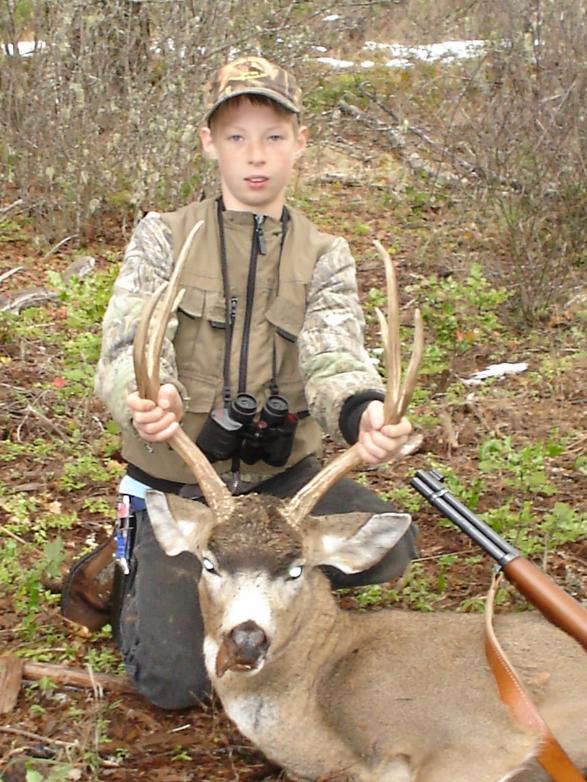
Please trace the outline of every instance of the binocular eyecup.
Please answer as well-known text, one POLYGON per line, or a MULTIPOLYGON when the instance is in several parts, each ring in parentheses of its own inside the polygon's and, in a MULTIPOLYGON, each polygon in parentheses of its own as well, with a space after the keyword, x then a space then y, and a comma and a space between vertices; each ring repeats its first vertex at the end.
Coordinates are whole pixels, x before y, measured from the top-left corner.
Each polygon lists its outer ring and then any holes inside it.
POLYGON ((251 394, 243 393, 239 393, 231 403, 228 409, 230 417, 235 421, 241 424, 246 424, 252 422, 257 412, 257 401, 251 394))

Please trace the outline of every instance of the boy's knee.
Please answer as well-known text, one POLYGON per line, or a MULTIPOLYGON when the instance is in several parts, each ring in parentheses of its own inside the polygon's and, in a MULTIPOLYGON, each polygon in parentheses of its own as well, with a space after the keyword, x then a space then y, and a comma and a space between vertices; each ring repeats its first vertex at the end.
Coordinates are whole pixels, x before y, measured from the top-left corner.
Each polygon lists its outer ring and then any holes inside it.
POLYGON ((134 601, 130 601, 130 605, 123 614, 123 620, 119 625, 115 640, 123 658, 128 677, 142 696, 152 704, 164 709, 174 710, 197 706, 209 697, 211 689, 205 666, 199 637, 186 636, 183 643, 176 638, 167 640, 163 637, 157 641, 150 632, 143 630, 143 635, 132 615, 134 601))
POLYGON ((127 672, 137 690, 144 698, 157 707, 167 710, 175 710, 196 707, 208 700, 211 692, 210 682, 204 669, 195 667, 189 671, 177 671, 171 667, 163 669, 156 667, 151 669, 139 660, 127 665, 127 672))
POLYGON ((128 576, 117 573, 113 615, 113 632, 115 641, 122 655, 128 676, 140 694, 156 706, 166 709, 179 709, 197 706, 210 695, 210 686, 203 658, 203 627, 196 585, 200 567, 194 557, 186 553, 174 558, 166 557, 154 542, 150 526, 142 517, 128 576))

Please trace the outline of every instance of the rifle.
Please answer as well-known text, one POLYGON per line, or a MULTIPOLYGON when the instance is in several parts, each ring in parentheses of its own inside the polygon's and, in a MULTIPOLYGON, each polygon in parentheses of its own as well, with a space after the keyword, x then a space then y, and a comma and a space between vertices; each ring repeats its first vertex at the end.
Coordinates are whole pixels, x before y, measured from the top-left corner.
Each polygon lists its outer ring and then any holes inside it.
POLYGON ((554 624, 574 638, 587 650, 587 610, 575 599, 559 587, 535 565, 496 533, 493 529, 450 493, 449 489, 443 484, 444 478, 438 472, 418 470, 410 485, 442 514, 454 523, 495 560, 509 581, 554 624))

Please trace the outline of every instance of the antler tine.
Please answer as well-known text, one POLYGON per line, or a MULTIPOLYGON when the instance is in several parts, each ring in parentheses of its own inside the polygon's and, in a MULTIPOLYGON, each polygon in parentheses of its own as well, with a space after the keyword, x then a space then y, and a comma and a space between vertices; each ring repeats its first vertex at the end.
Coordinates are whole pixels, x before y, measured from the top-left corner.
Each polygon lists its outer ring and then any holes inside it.
POLYGON ((391 258, 380 242, 375 239, 374 244, 384 263, 388 295, 388 321, 377 307, 376 312, 379 322, 386 360, 387 374, 386 393, 384 407, 384 418, 386 423, 398 423, 405 414, 414 391, 423 354, 424 342, 423 322, 420 310, 416 309, 414 313, 414 334, 412 352, 402 387, 401 382, 401 350, 399 304, 397 278, 391 258))
POLYGON ((159 373, 154 377, 148 358, 148 336, 149 326, 155 310, 168 283, 166 282, 161 284, 144 306, 136 331, 133 344, 133 361, 138 393, 141 398, 150 399, 156 402, 159 388, 159 373))
POLYGON ((199 220, 192 228, 182 247, 176 264, 168 282, 162 283, 145 306, 138 325, 133 346, 133 360, 138 389, 141 396, 156 402, 160 384, 159 380, 160 360, 161 350, 170 315, 174 308, 179 302, 179 282, 191 244, 195 235, 204 222, 199 220), (149 340, 149 331, 154 312, 163 295, 163 302, 149 340))
POLYGON ((414 313, 414 333, 412 351, 398 405, 397 420, 400 420, 404 416, 416 386, 418 375, 424 352, 424 330, 423 319, 420 310, 416 309, 414 313))
MULTIPOLYGON (((387 370, 386 393, 384 405, 384 420, 386 424, 399 422, 404 415, 414 390, 423 353, 424 337, 422 318, 418 309, 414 316, 414 337, 412 353, 403 385, 401 381, 401 358, 399 308, 399 301, 396 275, 389 255, 378 241, 374 241, 375 246, 385 265, 386 275, 388 312, 387 321, 382 313, 377 309, 387 370)), ((362 462, 356 444, 328 464, 301 489, 289 502, 286 511, 289 522, 292 526, 300 526, 317 502, 330 487, 343 476, 362 462)))
MULTIPOLYGON (((180 278, 193 238, 204 222, 199 220, 193 227, 183 245, 173 272, 168 283, 163 283, 145 305, 135 335, 133 347, 133 359, 138 391, 141 397, 157 401, 160 384, 160 354, 170 315, 177 306, 183 293, 178 291, 180 278), (149 330, 151 321, 160 302, 160 310, 157 314, 150 337, 149 330)), ((180 427, 168 442, 192 471, 206 500, 219 519, 228 516, 234 504, 234 499, 223 482, 202 452, 180 427)))
POLYGON ((374 245, 384 264, 386 281, 388 314, 387 321, 379 308, 376 309, 384 350, 385 363, 387 370, 387 377, 384 413, 386 423, 396 423, 399 399, 401 391, 401 353, 399 304, 397 290, 397 280, 394 268, 389 255, 380 242, 375 240, 374 245))

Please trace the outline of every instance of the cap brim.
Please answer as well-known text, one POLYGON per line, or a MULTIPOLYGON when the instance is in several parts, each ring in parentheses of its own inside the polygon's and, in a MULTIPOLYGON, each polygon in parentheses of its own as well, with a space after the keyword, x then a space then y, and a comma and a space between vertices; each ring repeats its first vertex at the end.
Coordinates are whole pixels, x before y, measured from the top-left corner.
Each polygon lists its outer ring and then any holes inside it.
POLYGON ((233 98, 244 95, 259 95, 269 98, 282 106, 294 114, 299 114, 300 110, 294 103, 278 93, 268 89, 260 88, 245 88, 234 92, 218 101, 210 108, 206 111, 205 118, 207 121, 213 113, 223 104, 233 98))

